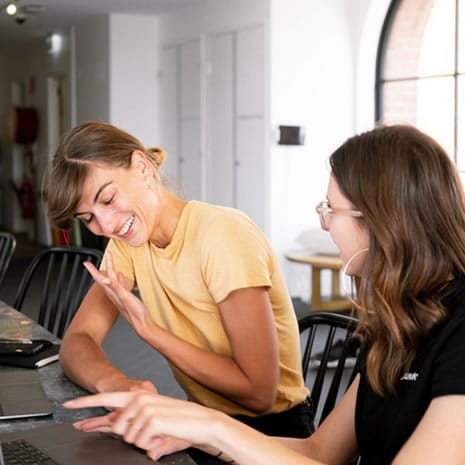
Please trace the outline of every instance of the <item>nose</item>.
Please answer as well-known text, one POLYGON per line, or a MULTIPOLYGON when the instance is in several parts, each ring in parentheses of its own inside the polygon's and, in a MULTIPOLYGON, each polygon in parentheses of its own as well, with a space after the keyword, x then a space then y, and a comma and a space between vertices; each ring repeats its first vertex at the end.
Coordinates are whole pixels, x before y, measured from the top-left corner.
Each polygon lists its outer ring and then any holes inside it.
POLYGON ((98 223, 101 231, 104 236, 109 236, 113 234, 114 232, 114 219, 112 215, 104 215, 99 218, 99 219, 98 223))
POLYGON ((93 221, 88 225, 89 230, 96 235, 102 236, 111 236, 114 232, 114 222, 115 220, 113 215, 105 212, 95 212, 93 221))

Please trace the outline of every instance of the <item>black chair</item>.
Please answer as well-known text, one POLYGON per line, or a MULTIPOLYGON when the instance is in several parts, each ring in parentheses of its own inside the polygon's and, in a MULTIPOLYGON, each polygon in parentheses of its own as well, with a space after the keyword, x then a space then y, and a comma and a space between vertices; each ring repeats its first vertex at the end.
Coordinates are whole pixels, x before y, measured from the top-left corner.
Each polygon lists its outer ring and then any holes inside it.
POLYGON ((302 366, 304 379, 310 391, 310 396, 315 412, 315 423, 316 427, 324 420, 355 377, 360 361, 360 343, 358 337, 353 334, 358 322, 357 318, 346 314, 329 312, 315 312, 299 320, 299 326, 302 348, 302 366), (337 358, 333 358, 335 349, 337 353, 337 358))
POLYGON ((0 231, 0 287, 2 283, 5 276, 10 263, 14 252, 16 247, 16 240, 13 234, 6 232, 0 231))
POLYGON ((89 248, 67 247, 50 247, 34 257, 26 269, 18 288, 13 307, 28 315, 58 337, 62 337, 85 295, 94 280, 83 265, 83 261, 88 261, 99 267, 103 255, 101 251, 89 248))

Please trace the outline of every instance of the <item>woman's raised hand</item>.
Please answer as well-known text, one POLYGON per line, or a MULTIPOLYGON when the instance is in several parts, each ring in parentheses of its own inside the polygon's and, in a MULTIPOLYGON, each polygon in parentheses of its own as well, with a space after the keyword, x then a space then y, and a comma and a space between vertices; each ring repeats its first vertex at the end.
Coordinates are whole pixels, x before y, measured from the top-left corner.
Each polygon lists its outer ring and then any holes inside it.
POLYGON ((141 329, 149 324, 154 324, 147 309, 141 300, 130 291, 125 285, 125 279, 123 275, 115 270, 112 259, 111 254, 108 253, 105 260, 106 268, 105 272, 100 271, 91 262, 84 262, 84 266, 92 276, 97 284, 101 286, 110 300, 111 300, 121 313, 131 325, 137 333, 140 333, 141 329))

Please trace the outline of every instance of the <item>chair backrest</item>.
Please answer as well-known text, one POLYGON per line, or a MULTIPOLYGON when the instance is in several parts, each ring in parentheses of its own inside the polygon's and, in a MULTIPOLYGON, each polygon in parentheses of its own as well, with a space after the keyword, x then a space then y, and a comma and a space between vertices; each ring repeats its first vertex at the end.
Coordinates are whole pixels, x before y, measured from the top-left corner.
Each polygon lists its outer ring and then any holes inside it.
POLYGON ((358 322, 357 318, 346 314, 329 312, 315 312, 299 320, 299 326, 302 349, 302 365, 303 373, 306 384, 310 390, 310 395, 315 412, 315 423, 316 427, 325 419, 354 378, 360 362, 359 338, 353 334, 358 322))
POLYGON ((13 255, 14 251, 16 247, 16 240, 13 234, 6 232, 0 231, 0 285, 1 285, 5 276, 13 255))
POLYGON ((18 288, 13 307, 25 313, 58 337, 62 337, 93 281, 91 276, 83 266, 83 261, 88 261, 99 267, 103 255, 101 251, 89 248, 67 247, 57 247, 47 248, 32 259, 25 271, 18 288))
POLYGON ((6 231, 0 231, 0 287, 4 279, 12 258, 13 258, 13 254, 16 248, 16 240, 14 235, 6 231))

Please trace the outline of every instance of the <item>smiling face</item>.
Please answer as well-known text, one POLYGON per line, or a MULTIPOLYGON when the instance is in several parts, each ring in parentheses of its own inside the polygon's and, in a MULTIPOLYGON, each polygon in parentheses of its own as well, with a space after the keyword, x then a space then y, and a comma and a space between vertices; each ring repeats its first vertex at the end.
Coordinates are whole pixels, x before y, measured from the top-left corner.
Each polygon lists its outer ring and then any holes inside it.
MULTIPOLYGON (((347 268, 346 273, 349 275, 361 275, 367 254, 365 253, 369 246, 369 235, 362 219, 348 215, 341 215, 334 213, 329 215, 326 221, 327 229, 339 250, 341 258, 347 268)), ((328 186, 327 197, 329 207, 336 209, 350 210, 354 208, 350 201, 343 195, 334 177, 331 174, 328 186)))
POLYGON ((75 216, 82 221, 93 234, 100 235, 121 240, 132 246, 140 246, 150 239, 157 227, 157 218, 159 218, 159 200, 152 168, 141 153, 135 151, 132 157, 131 167, 127 168, 95 164, 91 165, 84 183, 81 197, 76 210, 75 216))

